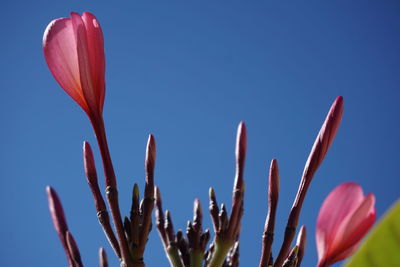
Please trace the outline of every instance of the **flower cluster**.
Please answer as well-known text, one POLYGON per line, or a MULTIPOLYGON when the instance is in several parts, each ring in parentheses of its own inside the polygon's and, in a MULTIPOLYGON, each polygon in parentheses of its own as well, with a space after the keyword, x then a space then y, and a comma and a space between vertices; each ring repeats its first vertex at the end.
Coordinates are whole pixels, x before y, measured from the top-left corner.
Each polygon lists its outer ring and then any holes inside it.
MULTIPOLYGON (((95 132, 103 164, 105 179, 105 201, 99 186, 94 157, 90 144, 85 141, 83 147, 84 168, 88 184, 92 192, 98 220, 122 267, 145 267, 144 254, 148 236, 151 230, 153 208, 156 208, 156 225, 170 263, 172 267, 233 267, 239 265, 239 239, 244 206, 244 170, 247 146, 247 130, 244 122, 240 123, 237 130, 236 151, 236 173, 233 186, 231 211, 229 215, 224 204, 218 207, 216 195, 212 187, 209 192, 209 207, 214 233, 213 239, 208 229, 203 230, 202 225, 203 213, 200 202, 195 199, 193 221, 188 222, 185 237, 181 230, 174 231, 170 211, 163 211, 160 189, 154 185, 154 171, 156 159, 156 145, 154 135, 149 135, 146 152, 145 162, 146 182, 142 201, 137 184, 133 185, 131 213, 122 220, 118 198, 117 181, 108 147, 103 117, 103 111, 105 92, 105 60, 103 35, 99 22, 92 14, 86 12, 81 15, 72 12, 70 17, 53 20, 46 29, 43 40, 43 48, 46 61, 51 72, 56 80, 64 90, 83 110, 87 114, 95 132), (112 228, 109 211, 115 228, 112 228), (207 247, 210 238, 212 243, 207 247)), ((308 189, 332 142, 340 125, 343 111, 343 97, 338 97, 333 103, 309 154, 287 222, 283 242, 275 260, 272 255, 272 249, 278 200, 280 187, 278 161, 273 159, 270 166, 268 196, 268 209, 262 240, 260 267, 300 267, 305 251, 306 237, 306 229, 304 225, 299 229, 296 244, 292 246, 299 221, 300 214, 308 189)), ((318 267, 328 266, 349 256, 356 248, 375 221, 374 194, 364 195, 360 186, 353 183, 344 183, 336 188, 324 201, 317 220, 316 238, 318 251, 318 267)), ((51 217, 66 254, 69 266, 74 267, 83 266, 78 247, 67 225, 61 202, 53 188, 48 187, 47 192, 51 217)), ((99 248, 100 266, 104 267, 108 266, 105 249, 99 248)))

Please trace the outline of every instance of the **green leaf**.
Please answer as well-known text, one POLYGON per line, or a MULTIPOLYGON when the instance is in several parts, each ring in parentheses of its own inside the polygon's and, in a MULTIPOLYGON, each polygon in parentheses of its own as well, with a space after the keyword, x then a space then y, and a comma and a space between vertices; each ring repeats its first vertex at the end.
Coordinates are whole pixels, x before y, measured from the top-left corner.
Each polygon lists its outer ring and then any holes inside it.
POLYGON ((371 232, 367 238, 356 252, 345 265, 347 267, 369 267, 384 266, 382 267, 400 266, 400 200, 396 202, 384 216, 379 223, 371 232))

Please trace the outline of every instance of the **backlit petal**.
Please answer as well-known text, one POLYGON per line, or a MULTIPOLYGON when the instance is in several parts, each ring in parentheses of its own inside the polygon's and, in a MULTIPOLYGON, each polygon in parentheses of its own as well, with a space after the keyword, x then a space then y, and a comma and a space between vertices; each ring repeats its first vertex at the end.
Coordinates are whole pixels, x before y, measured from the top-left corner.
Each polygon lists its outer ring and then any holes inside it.
POLYGON ((368 194, 360 205, 349 218, 340 230, 340 239, 336 239, 335 250, 330 253, 335 257, 335 261, 341 260, 349 256, 353 252, 350 248, 355 247, 356 250, 357 245, 362 238, 368 231, 375 222, 376 213, 374 205, 375 205, 375 196, 372 194, 368 194), (347 250, 347 253, 339 253, 345 250, 347 250))
POLYGON ((61 18, 52 21, 46 28, 43 39, 43 48, 46 61, 51 72, 56 80, 68 95, 69 95, 85 110, 87 110, 87 105, 83 95, 80 79, 78 60, 78 56, 76 48, 76 40, 71 18, 61 18))
POLYGON ((97 114, 98 108, 98 104, 95 92, 96 88, 95 88, 93 83, 91 65, 87 38, 85 25, 81 17, 78 13, 72 12, 71 17, 73 27, 76 34, 77 46, 77 50, 79 71, 83 94, 90 111, 93 114, 97 114))
POLYGON ((95 90, 96 99, 98 103, 101 113, 103 109, 105 90, 105 64, 104 45, 103 34, 100 26, 97 20, 94 15, 88 12, 83 12, 82 19, 85 25, 86 31, 88 51, 91 70, 91 75, 93 83, 95 90))
POLYGON ((316 240, 319 259, 323 258, 327 252, 331 249, 330 247, 334 244, 337 237, 338 231, 344 221, 348 221, 352 213, 357 209, 364 199, 362 188, 357 184, 349 182, 340 185, 331 192, 325 200, 320 210, 317 222, 316 240))

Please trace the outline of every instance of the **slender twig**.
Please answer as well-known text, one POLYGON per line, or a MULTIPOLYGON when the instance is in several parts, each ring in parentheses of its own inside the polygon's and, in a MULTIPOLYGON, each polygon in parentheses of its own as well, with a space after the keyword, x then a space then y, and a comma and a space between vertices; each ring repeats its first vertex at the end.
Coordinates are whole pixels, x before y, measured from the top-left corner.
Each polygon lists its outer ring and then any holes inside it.
POLYGON ((72 259, 73 259, 75 267, 83 267, 83 265, 78 247, 72 234, 68 231, 66 233, 66 240, 69 251, 72 259))
POLYGON ((149 135, 146 152, 145 166, 146 176, 146 180, 144 197, 143 202, 143 220, 140 231, 139 244, 139 253, 142 257, 143 255, 148 238, 149 233, 151 229, 151 217, 154 206, 154 172, 156 157, 156 145, 155 140, 153 135, 149 135))
POLYGON ((202 232, 202 221, 203 215, 200 202, 197 198, 194 202, 193 215, 193 222, 188 221, 186 233, 188 241, 188 245, 190 258, 190 267, 201 267, 203 261, 205 248, 209 240, 210 236, 208 228, 205 232, 202 232))
POLYGON ((92 192, 97 213, 98 220, 108 240, 115 252, 119 259, 121 259, 121 256, 119 247, 118 242, 115 236, 110 223, 109 216, 106 206, 105 202, 100 191, 98 183, 98 179, 93 153, 91 147, 89 143, 85 141, 83 145, 83 151, 84 167, 87 181, 92 192))
POLYGON ((289 215, 282 245, 277 258, 274 264, 274 267, 280 267, 287 256, 296 231, 301 210, 308 188, 316 171, 321 164, 335 136, 341 121, 343 110, 343 98, 338 96, 332 105, 326 118, 315 141, 305 166, 298 190, 289 215))
POLYGON ((210 191, 210 211, 216 235, 213 242, 213 250, 211 254, 210 259, 207 264, 207 267, 221 267, 225 260, 225 258, 230 249, 238 237, 241 225, 241 220, 243 213, 244 182, 243 175, 247 144, 247 137, 246 128, 244 122, 241 122, 238 127, 237 133, 235 154, 236 156, 236 171, 232 197, 232 209, 229 218, 223 203, 218 216, 218 223, 216 219, 216 212, 217 212, 215 195, 212 189, 210 191))
POLYGON ((246 154, 247 142, 247 135, 246 128, 244 122, 241 122, 238 127, 237 137, 236 144, 236 172, 234 185, 232 199, 232 209, 230 218, 229 222, 229 226, 228 235, 235 238, 238 231, 241 218, 240 213, 242 206, 243 199, 244 193, 244 181, 243 176, 244 170, 244 166, 246 154))
POLYGON ((97 121, 92 121, 92 123, 97 139, 102 158, 103 165, 105 178, 107 202, 108 202, 114 223, 118 238, 118 242, 121 253, 121 259, 122 257, 121 266, 127 267, 134 266, 129 250, 128 244, 123 225, 119 206, 117 184, 114 170, 107 142, 105 128, 103 119, 102 118, 97 121))
POLYGON ((162 208, 162 203, 161 194, 159 188, 155 186, 155 194, 156 210, 155 214, 156 220, 156 225, 161 238, 168 259, 172 267, 185 267, 183 260, 180 255, 178 246, 177 241, 174 230, 170 213, 168 210, 165 213, 165 217, 162 208))
POLYGON ((271 162, 269 173, 268 198, 268 212, 266 220, 263 234, 262 239, 262 254, 260 262, 259 267, 268 267, 270 258, 271 251, 271 247, 273 242, 274 234, 275 220, 277 207, 279 196, 279 189, 280 185, 279 178, 279 170, 277 160, 273 159, 271 162))

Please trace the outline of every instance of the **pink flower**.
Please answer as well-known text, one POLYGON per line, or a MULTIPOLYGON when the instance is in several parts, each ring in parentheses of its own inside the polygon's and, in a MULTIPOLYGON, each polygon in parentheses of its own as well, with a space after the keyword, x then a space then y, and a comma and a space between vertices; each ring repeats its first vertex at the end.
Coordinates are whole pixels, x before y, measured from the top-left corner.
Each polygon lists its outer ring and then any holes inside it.
POLYGON ((87 113, 91 120, 100 118, 102 115, 105 92, 105 67, 104 44, 102 30, 96 18, 91 13, 85 12, 81 16, 77 13, 72 12, 70 18, 61 18, 53 20, 46 28, 43 39, 43 48, 46 61, 51 72, 56 80, 68 95, 70 95, 82 108, 87 113))
POLYGON ((348 182, 340 185, 333 190, 324 201, 320 210, 317 221, 316 239, 318 254, 318 267, 328 266, 349 256, 356 250, 361 240, 375 222, 376 213, 374 205, 375 203, 375 196, 370 193, 365 197, 362 189, 357 183, 348 182))

